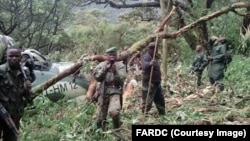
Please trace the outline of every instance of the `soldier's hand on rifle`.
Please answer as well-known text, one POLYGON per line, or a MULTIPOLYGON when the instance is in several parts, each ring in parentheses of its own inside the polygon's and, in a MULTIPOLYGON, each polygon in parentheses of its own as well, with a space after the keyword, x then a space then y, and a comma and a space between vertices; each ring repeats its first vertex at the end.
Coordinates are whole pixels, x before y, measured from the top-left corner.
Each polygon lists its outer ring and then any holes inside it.
POLYGON ((32 72, 34 68, 34 61, 33 61, 30 59, 26 60, 26 61, 24 65, 25 66, 29 69, 30 72, 32 72))
POLYGON ((156 60, 152 59, 149 64, 151 66, 155 66, 157 62, 156 60))
POLYGON ((112 64, 113 63, 108 63, 107 66, 107 70, 110 72, 115 72, 116 71, 116 67, 114 63, 112 64))
POLYGON ((31 82, 28 80, 27 79, 24 83, 24 88, 27 92, 28 91, 31 89, 31 82))
POLYGON ((97 102, 100 95, 100 92, 98 91, 96 91, 92 97, 91 100, 93 102, 97 102))
POLYGON ((211 62, 213 59, 213 57, 209 56, 208 55, 208 58, 211 62))

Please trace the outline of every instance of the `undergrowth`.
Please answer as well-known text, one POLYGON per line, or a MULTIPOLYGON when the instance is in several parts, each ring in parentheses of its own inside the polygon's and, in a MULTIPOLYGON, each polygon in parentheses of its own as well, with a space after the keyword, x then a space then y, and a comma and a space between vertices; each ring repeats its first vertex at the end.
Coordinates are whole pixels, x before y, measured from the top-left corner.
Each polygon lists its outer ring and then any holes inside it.
POLYGON ((57 102, 53 102, 42 96, 37 97, 34 101, 34 105, 27 108, 24 118, 22 120, 22 140, 25 141, 104 141, 113 141, 117 136, 126 140, 131 140, 131 129, 133 124, 173 124, 186 125, 184 124, 201 125, 228 124, 250 124, 250 110, 249 106, 250 100, 249 96, 250 78, 250 58, 246 58, 241 56, 234 56, 233 62, 231 63, 226 72, 224 81, 226 88, 224 92, 217 92, 212 89, 209 86, 206 69, 203 75, 203 84, 199 89, 195 85, 195 77, 189 76, 189 64, 182 63, 179 68, 169 69, 169 75, 168 79, 163 86, 165 94, 167 112, 166 116, 158 116, 156 108, 154 106, 147 117, 141 114, 140 105, 137 94, 140 93, 140 89, 135 91, 129 99, 130 103, 129 107, 121 111, 121 119, 123 123, 119 131, 112 130, 111 118, 108 118, 108 124, 105 130, 95 130, 95 119, 94 121, 96 107, 93 103, 88 106, 86 102, 78 103, 73 99, 69 99, 65 98, 57 102))

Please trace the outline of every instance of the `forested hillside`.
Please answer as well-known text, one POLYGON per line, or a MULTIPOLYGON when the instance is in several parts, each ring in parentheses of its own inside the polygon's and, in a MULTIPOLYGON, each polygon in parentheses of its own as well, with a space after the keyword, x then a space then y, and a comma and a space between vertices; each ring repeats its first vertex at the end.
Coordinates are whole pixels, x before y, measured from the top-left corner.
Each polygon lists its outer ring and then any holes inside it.
MULTIPOLYGON (((167 112, 165 116, 159 116, 154 105, 148 116, 142 114, 140 108, 141 79, 140 72, 136 76, 137 84, 128 99, 128 106, 121 111, 122 126, 117 130, 112 129, 112 121, 108 117, 106 130, 99 129, 95 131, 95 121, 96 103, 92 103, 65 98, 56 102, 52 102, 45 96, 41 95, 36 97, 26 111, 21 123, 21 133, 22 141, 111 141, 119 138, 126 141, 131 141, 131 124, 140 124, 185 125, 189 124, 196 125, 250 125, 250 100, 249 96, 250 92, 250 36, 249 21, 250 5, 248 0, 192 0, 150 1, 139 4, 135 3, 117 3, 113 1, 94 1, 98 7, 92 8, 88 0, 69 0, 42 1, 34 0, 29 1, 10 0, 18 6, 19 11, 12 13, 11 8, 5 8, 9 5, 8 1, 1 2, 0 9, 0 28, 1 34, 9 35, 19 42, 24 49, 33 48, 48 56, 52 62, 65 61, 71 61, 76 62, 83 54, 94 55, 103 54, 106 49, 112 46, 116 46, 120 53, 126 45, 134 52, 138 49, 144 54, 146 43, 150 40, 159 39, 159 55, 161 59, 161 69, 163 73, 162 85, 167 112), (207 69, 203 72, 202 83, 200 87, 196 87, 196 77, 190 74, 191 65, 195 52, 195 45, 200 44, 207 47, 208 41, 213 35, 220 37, 226 37, 230 43, 230 51, 233 55, 233 61, 229 64, 224 77, 225 90, 221 93, 214 87, 210 86, 207 69), (173 64, 174 53, 179 55, 179 60, 173 64), (9 19, 15 19, 11 23, 9 19), (167 18, 167 22, 162 21, 167 18)), ((91 69, 95 66, 96 62, 89 60, 81 67, 81 72, 89 78, 91 69)), ((127 78, 130 80, 135 76, 128 72, 127 78)))

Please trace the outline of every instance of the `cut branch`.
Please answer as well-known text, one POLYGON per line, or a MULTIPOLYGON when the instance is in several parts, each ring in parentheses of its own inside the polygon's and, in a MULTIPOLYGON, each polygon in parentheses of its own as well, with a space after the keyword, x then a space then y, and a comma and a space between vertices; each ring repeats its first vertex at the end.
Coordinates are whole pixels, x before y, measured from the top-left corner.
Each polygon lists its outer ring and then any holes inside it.
POLYGON ((174 5, 172 9, 170 12, 161 23, 154 32, 155 33, 157 33, 163 30, 165 25, 166 25, 168 21, 169 21, 173 14, 175 14, 176 10, 176 8, 174 5))

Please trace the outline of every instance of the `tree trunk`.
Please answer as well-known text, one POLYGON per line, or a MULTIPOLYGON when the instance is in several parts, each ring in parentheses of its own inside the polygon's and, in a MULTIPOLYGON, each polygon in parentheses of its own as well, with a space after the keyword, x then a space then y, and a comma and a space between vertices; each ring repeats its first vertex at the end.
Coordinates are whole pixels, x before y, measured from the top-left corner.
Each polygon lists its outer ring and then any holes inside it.
POLYGON ((243 18, 242 32, 243 35, 245 35, 248 29, 249 31, 250 29, 250 8, 249 6, 246 10, 246 14, 243 18))
MULTIPOLYGON (((168 50, 167 41, 168 40, 164 39, 162 41, 162 61, 161 65, 162 75, 163 82, 164 84, 167 80, 167 64, 168 50)), ((170 0, 168 1, 160 0, 160 5, 162 13, 163 18, 164 17, 168 16, 167 15, 170 11, 170 6, 172 5, 172 1, 170 0)), ((167 32, 167 27, 165 24, 164 28, 164 32, 167 32)))
MULTIPOLYGON (((183 36, 185 40, 188 44, 191 49, 194 50, 195 50, 195 45, 196 47, 198 40, 197 42, 197 37, 195 35, 192 31, 193 30, 190 30, 188 31, 184 33, 183 32, 183 36)), ((178 25, 179 23, 180 27, 185 27, 186 25, 185 21, 183 17, 182 12, 177 10, 177 12, 179 16, 178 25)))

